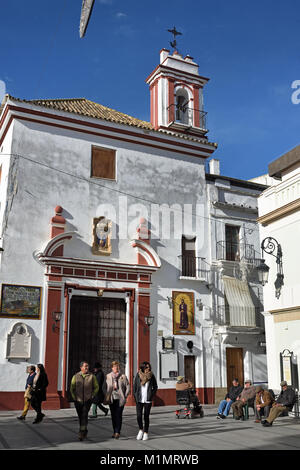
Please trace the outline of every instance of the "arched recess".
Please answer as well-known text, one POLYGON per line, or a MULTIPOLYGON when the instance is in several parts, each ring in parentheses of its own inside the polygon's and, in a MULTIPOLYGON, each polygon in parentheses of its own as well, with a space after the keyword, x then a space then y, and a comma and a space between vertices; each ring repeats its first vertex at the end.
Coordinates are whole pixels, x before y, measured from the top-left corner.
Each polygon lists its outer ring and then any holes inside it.
POLYGON ((65 244, 73 238, 76 233, 76 232, 71 231, 69 232, 65 232, 58 235, 48 241, 41 251, 35 253, 35 257, 38 261, 42 258, 44 257, 59 256, 63 256, 63 248, 65 244))
POLYGON ((189 89, 180 85, 176 90, 175 95, 175 118, 176 122, 180 122, 180 123, 188 125, 192 125, 193 121, 192 110, 191 105, 192 95, 189 89))
POLYGON ((161 267, 161 261, 159 257, 153 248, 146 242, 139 239, 133 239, 135 240, 131 240, 131 244, 136 250, 138 257, 138 264, 159 268, 161 267))

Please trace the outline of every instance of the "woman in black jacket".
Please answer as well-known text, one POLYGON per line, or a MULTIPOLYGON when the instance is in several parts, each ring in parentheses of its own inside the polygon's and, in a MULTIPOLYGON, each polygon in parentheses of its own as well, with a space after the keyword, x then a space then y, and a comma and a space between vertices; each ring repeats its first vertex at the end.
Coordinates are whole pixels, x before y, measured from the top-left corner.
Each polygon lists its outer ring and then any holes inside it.
POLYGON ((35 410, 37 414, 36 418, 32 423, 35 424, 41 422, 45 415, 41 411, 42 401, 46 401, 46 389, 49 383, 47 375, 45 370, 43 364, 37 364, 36 371, 36 375, 33 382, 33 389, 31 401, 31 407, 35 410))
POLYGON ((139 427, 139 432, 137 436, 137 440, 148 440, 149 418, 150 413, 152 405, 152 401, 158 388, 155 376, 152 372, 150 363, 145 361, 141 364, 140 369, 136 375, 134 382, 133 392, 136 402, 137 420, 139 427), (143 423, 143 409, 144 411, 144 426, 143 423))

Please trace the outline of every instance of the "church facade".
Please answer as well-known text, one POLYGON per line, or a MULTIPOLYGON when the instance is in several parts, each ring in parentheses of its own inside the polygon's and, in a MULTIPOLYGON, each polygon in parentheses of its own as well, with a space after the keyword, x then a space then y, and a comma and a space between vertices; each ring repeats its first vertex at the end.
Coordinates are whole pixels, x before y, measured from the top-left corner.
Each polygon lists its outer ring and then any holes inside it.
MULTIPOLYGON (((150 360, 159 385, 155 405, 175 405, 175 383, 177 375, 184 375, 194 382, 202 403, 213 403, 237 375, 242 383, 246 375, 258 383, 266 381, 265 352, 261 346, 264 341, 261 289, 257 282, 255 265, 259 248, 257 224, 257 198, 266 186, 221 176, 217 160, 211 158, 218 145, 207 138, 206 113, 203 107, 203 91, 208 79, 200 75, 193 58, 163 49, 160 54, 160 63, 148 77, 151 103, 151 122, 145 122, 85 99, 47 100, 22 100, 6 95, 0 115, 1 212, 1 237, 0 272, 1 294, 0 330, 0 409, 18 409, 22 407, 27 365, 42 362, 50 380, 45 408, 54 409, 69 406, 69 388, 72 375, 78 370, 80 361, 101 362, 105 372, 109 372, 111 360, 119 360, 131 384, 141 361, 150 360), (205 169, 210 158, 210 172, 205 169)), ((135 404, 131 393, 127 404, 135 404)))

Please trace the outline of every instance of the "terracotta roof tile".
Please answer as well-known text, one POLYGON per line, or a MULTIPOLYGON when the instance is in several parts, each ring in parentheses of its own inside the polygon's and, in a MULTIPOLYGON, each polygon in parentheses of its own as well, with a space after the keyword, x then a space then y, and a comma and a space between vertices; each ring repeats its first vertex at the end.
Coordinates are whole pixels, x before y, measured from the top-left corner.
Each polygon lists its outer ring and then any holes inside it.
POLYGON ((73 98, 69 99, 58 99, 20 100, 22 101, 40 106, 46 107, 60 111, 78 114, 98 119, 102 119, 122 124, 131 125, 148 129, 154 129, 152 125, 147 121, 143 121, 125 114, 102 105, 84 98, 73 98))
MULTIPOLYGON (((121 124, 128 125, 154 131, 156 131, 150 122, 141 120, 104 106, 100 104, 89 100, 85 98, 55 99, 22 100, 9 95, 6 95, 5 99, 1 106, 3 106, 6 100, 10 99, 21 102, 32 104, 43 107, 65 112, 78 114, 83 116, 115 122, 121 124)), ((172 131, 162 130, 158 130, 158 132, 163 133, 191 141, 200 142, 217 147, 217 143, 210 143, 207 139, 194 137, 172 131)))

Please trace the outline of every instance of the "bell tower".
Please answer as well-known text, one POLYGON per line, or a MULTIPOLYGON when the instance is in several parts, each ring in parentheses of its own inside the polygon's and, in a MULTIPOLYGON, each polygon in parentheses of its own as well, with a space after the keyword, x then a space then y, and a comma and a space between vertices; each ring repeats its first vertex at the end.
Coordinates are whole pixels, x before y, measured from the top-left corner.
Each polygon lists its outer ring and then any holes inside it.
POLYGON ((198 66, 191 56, 187 55, 183 58, 175 49, 171 55, 168 49, 162 49, 160 52, 160 63, 149 76, 146 80, 150 88, 151 110, 151 123, 155 129, 161 129, 179 132, 204 138, 208 131, 206 127, 206 113, 203 108, 203 89, 209 79, 199 75, 198 66))

